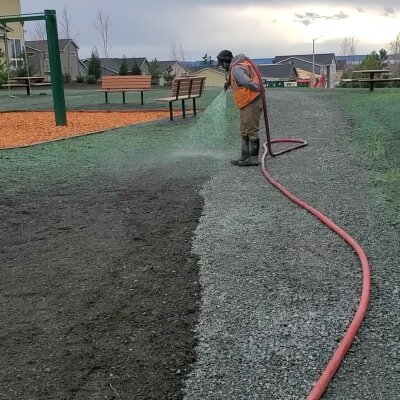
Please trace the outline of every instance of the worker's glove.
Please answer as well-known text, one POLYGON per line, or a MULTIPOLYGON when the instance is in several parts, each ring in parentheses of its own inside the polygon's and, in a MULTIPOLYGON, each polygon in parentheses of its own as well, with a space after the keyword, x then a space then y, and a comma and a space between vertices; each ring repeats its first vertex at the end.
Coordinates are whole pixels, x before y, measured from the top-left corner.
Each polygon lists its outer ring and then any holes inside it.
POLYGON ((224 86, 224 90, 227 91, 230 86, 230 82, 228 81, 226 82, 225 82, 224 86))

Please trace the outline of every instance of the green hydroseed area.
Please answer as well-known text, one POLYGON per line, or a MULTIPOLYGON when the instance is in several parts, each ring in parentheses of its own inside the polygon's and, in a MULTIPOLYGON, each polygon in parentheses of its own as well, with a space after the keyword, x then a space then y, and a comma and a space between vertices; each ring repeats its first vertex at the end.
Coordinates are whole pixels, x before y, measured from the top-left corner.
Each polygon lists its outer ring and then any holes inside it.
MULTIPOLYGON (((164 120, 125 127, 99 134, 85 136, 24 148, 0 151, 0 184, 4 198, 17 196, 22 198, 25 193, 49 191, 54 193, 65 190, 72 185, 82 186, 82 190, 89 190, 91 185, 104 185, 108 182, 117 185, 137 178, 148 170, 159 169, 161 173, 166 167, 173 175, 198 174, 207 176, 210 172, 221 166, 221 161, 228 157, 231 142, 235 143, 238 139, 237 126, 237 112, 232 102, 232 98, 220 89, 206 89, 204 95, 197 103, 200 110, 196 118, 189 114, 185 120, 178 116, 174 121, 164 120)), ((96 98, 99 94, 81 90, 67 92, 67 107, 77 109, 90 105, 95 110, 101 106, 102 97, 96 98), (100 102, 91 104, 94 97, 100 102)), ((6 104, 11 109, 17 109, 16 105, 28 107, 30 101, 25 97, 10 100, 4 91, 1 94, 2 107, 6 104)), ((33 96, 31 109, 51 109, 51 96, 33 96)), ((147 94, 149 104, 151 97, 165 96, 165 93, 147 94)), ((173 107, 180 111, 180 103, 176 102, 173 107)), ((147 103, 145 108, 152 108, 147 103)), ((155 102, 151 104, 155 109, 155 102)))
POLYGON ((369 166, 373 182, 371 182, 383 196, 384 200, 388 202, 389 208, 395 211, 395 223, 400 223, 400 105, 400 92, 395 89, 380 89, 371 93, 357 90, 335 90, 335 97, 344 113, 350 120, 353 129, 349 133, 349 142, 356 146, 358 151, 362 152, 369 160, 369 166))

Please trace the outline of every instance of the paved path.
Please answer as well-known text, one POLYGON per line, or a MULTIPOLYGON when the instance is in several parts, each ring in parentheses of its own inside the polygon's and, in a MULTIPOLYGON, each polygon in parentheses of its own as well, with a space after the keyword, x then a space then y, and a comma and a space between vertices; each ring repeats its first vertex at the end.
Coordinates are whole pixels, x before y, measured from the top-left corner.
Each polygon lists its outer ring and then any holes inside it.
MULTIPOLYGON (((361 281, 358 259, 340 239, 306 212, 296 207, 268 184, 257 169, 237 169, 228 165, 203 188, 205 206, 194 244, 194 251, 200 258, 203 293, 200 323, 198 327, 198 359, 188 380, 185 395, 185 400, 304 399, 341 337, 358 303, 361 281)), ((396 267, 396 244, 399 238, 371 189, 365 169, 366 162, 342 141, 350 130, 339 110, 326 94, 297 91, 272 91, 269 98, 271 130, 276 137, 300 137, 309 141, 309 147, 268 161, 268 165, 274 176, 296 194, 326 214, 358 240, 368 253, 374 269, 372 306, 360 336, 326 395, 325 399, 396 399, 400 390, 398 329, 400 318, 396 310, 398 306, 399 274, 396 267)))

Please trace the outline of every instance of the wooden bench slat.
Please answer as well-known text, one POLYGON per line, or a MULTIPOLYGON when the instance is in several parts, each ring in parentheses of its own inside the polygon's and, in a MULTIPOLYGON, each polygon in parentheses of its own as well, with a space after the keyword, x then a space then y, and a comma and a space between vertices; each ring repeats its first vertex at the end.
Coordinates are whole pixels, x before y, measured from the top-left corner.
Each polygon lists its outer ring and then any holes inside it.
POLYGON ((169 97, 159 98, 154 101, 169 102, 170 116, 170 120, 173 120, 172 102, 180 100, 182 101, 182 117, 185 118, 185 100, 193 99, 193 112, 196 116, 196 106, 195 99, 201 96, 205 81, 205 77, 184 76, 184 77, 175 78, 172 84, 172 96, 169 97))
POLYGON ((108 76, 102 78, 102 88, 107 90, 112 89, 151 89, 151 75, 133 75, 131 76, 108 76))

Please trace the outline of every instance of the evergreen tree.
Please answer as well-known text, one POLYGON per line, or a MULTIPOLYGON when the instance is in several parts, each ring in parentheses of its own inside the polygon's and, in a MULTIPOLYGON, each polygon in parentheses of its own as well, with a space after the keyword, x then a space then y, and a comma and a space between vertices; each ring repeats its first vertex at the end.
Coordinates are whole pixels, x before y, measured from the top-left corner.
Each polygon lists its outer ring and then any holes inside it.
POLYGON ((0 86, 7 81, 7 65, 5 57, 5 54, 1 48, 0 49, 0 86))
POLYGON ((88 68, 88 75, 90 76, 94 76, 97 81, 100 78, 101 74, 101 66, 99 57, 98 52, 96 48, 94 48, 91 53, 91 56, 88 68))
POLYGON ((127 63, 126 58, 127 57, 123 56, 123 60, 119 70, 119 75, 122 76, 128 75, 128 67, 127 63))
POLYGON ((134 62, 132 66, 131 73, 131 75, 142 75, 142 72, 139 67, 135 59, 134 62))
POLYGON ((169 66, 166 71, 165 71, 163 75, 164 83, 165 86, 171 86, 174 79, 176 75, 172 73, 173 69, 172 70, 172 66, 169 66))
POLYGON ((371 51, 373 52, 366 56, 366 57, 363 61, 360 66, 360 69, 379 69, 380 67, 380 60, 379 55, 375 52, 377 51, 371 51))
POLYGON ((160 66, 156 58, 153 59, 155 60, 150 61, 150 67, 149 71, 151 75, 151 84, 154 85, 159 85, 160 75, 160 66))
POLYGON ((207 53, 202 57, 203 61, 203 65, 206 67, 214 65, 213 64, 212 59, 211 61, 211 56, 208 56, 207 53))
POLYGON ((387 67, 388 54, 386 50, 382 48, 379 52, 379 60, 380 66, 382 69, 387 67))

